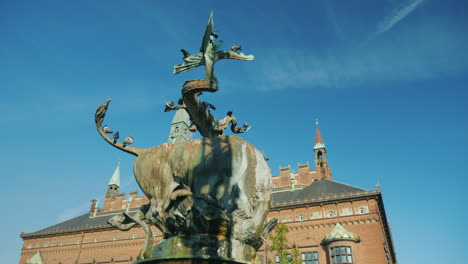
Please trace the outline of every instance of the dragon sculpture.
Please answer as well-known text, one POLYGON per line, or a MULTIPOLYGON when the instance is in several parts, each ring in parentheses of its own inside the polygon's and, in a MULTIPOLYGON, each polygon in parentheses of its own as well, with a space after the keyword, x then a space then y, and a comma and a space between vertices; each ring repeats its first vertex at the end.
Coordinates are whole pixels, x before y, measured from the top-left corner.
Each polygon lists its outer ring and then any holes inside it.
POLYGON ((182 97, 177 107, 173 102, 167 102, 165 111, 186 109, 193 123, 191 130, 198 130, 204 138, 171 144, 165 143, 152 148, 138 148, 121 144, 107 136, 102 126, 110 102, 110 98, 99 106, 95 115, 96 128, 103 139, 113 146, 125 152, 137 156, 133 168, 136 181, 150 202, 132 215, 124 213, 110 219, 108 223, 122 230, 128 230, 138 224, 145 230, 146 236, 145 244, 138 258, 141 263, 152 263, 152 260, 170 257, 191 258, 207 258, 231 260, 240 260, 244 262, 259 263, 256 252, 276 223, 276 218, 265 224, 271 201, 271 174, 263 154, 248 142, 237 136, 225 136, 224 131, 230 124, 232 132, 237 134, 246 132, 250 127, 246 124, 241 127, 237 126, 237 120, 230 110, 225 118, 218 121, 207 108, 215 109, 213 105, 200 101, 199 96, 204 92, 217 92, 218 82, 214 72, 214 64, 221 59, 253 60, 254 56, 232 51, 218 51, 219 46, 214 43, 216 36, 213 26, 213 13, 211 13, 203 38, 200 53, 192 54, 182 49, 184 56, 183 63, 174 66, 174 74, 185 72, 200 66, 205 66, 205 80, 188 80, 183 84, 182 97), (152 235, 148 224, 153 224, 163 232, 165 239, 153 248, 152 243, 152 235))

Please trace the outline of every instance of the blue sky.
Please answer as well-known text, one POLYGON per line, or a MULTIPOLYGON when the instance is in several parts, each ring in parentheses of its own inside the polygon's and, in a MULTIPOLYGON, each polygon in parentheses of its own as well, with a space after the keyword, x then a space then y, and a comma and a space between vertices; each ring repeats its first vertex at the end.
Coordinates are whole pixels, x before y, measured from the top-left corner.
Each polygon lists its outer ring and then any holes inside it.
POLYGON ((222 60, 215 66, 220 88, 216 94, 204 94, 202 98, 218 107, 214 115, 221 119, 230 108, 241 123, 248 122, 254 128, 243 136, 267 154, 274 175, 278 173, 278 167, 313 161, 314 119, 318 117, 328 152, 329 163, 335 180, 368 189, 381 185, 399 263, 451 263, 461 258, 468 230, 463 223, 466 216, 467 135, 468 27, 466 1, 398 0, 366 1, 179 1, 175 4, 164 1, 4 1, 0 2, 0 136, 3 140, 0 162, 3 184, 4 227, 0 253, 5 263, 16 263, 20 258, 21 232, 32 232, 86 212, 92 199, 102 200, 117 161, 121 159, 122 191, 138 190, 131 169, 134 158, 107 145, 96 133, 93 121, 95 108, 107 98, 113 98, 105 122, 123 136, 134 135, 136 147, 156 146, 167 140, 172 113, 163 113, 164 102, 178 99, 183 81, 202 78, 202 69, 173 76, 171 66, 182 62, 181 48, 197 52, 210 11, 214 11, 215 26, 227 50, 233 43, 241 45, 244 53, 256 55, 252 62, 222 60))

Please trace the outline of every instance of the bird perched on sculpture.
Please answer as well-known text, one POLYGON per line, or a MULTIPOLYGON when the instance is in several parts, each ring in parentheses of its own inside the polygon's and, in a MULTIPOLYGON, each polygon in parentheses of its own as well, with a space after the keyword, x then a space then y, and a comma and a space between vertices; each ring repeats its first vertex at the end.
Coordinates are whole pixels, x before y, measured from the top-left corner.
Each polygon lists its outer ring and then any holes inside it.
POLYGON ((126 138, 125 139, 123 142, 124 147, 125 146, 127 145, 131 145, 134 141, 133 136, 130 136, 126 138))
POLYGON ((184 58, 186 58, 191 55, 187 50, 183 49, 179 50, 183 53, 184 58))
POLYGON ((236 44, 232 44, 231 49, 231 51, 236 52, 240 50, 241 50, 241 46, 235 45, 236 44))
POLYGON ((114 141, 112 142, 115 144, 116 144, 118 139, 119 139, 120 135, 119 137, 119 131, 117 131, 113 136, 114 141))
POLYGON ((172 101, 168 101, 170 102, 166 102, 164 112, 167 112, 171 110, 174 110, 174 102, 172 101))
POLYGON ((107 134, 111 134, 114 132, 106 125, 103 126, 105 127, 102 127, 103 132, 107 134))
POLYGON ((218 34, 217 34, 215 29, 213 29, 211 35, 215 37, 216 38, 218 38, 218 34))
POLYGON ((210 109, 216 110, 216 107, 213 105, 207 102, 202 102, 202 105, 207 109, 212 108, 210 109))

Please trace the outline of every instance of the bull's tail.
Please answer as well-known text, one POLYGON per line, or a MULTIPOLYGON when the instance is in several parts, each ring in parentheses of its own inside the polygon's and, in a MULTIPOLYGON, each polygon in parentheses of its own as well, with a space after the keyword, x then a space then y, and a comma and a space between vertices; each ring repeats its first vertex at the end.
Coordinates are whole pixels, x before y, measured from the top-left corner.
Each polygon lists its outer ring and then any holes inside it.
POLYGON ((111 145, 118 149, 136 156, 140 156, 145 150, 146 149, 137 148, 130 146, 125 146, 121 143, 115 141, 107 136, 102 129, 102 124, 106 114, 108 106, 111 100, 112 99, 108 99, 98 107, 95 114, 95 122, 98 132, 103 139, 111 145))

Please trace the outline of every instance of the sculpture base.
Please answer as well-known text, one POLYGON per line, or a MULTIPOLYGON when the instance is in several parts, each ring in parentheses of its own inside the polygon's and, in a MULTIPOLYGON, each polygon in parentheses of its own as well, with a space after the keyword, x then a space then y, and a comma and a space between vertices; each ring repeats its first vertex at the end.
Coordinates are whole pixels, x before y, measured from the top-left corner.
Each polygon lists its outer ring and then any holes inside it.
POLYGON ((136 264, 244 264, 243 262, 239 262, 227 260, 215 259, 196 259, 193 258, 189 259, 147 259, 136 262, 136 264))
POLYGON ((260 264, 260 260, 254 248, 239 241, 234 239, 226 239, 223 237, 204 235, 194 235, 190 236, 175 236, 164 240, 157 244, 153 249, 153 256, 136 262, 136 264, 153 264, 157 263, 172 264, 203 264, 207 263, 214 264, 228 263, 253 264, 260 264))

